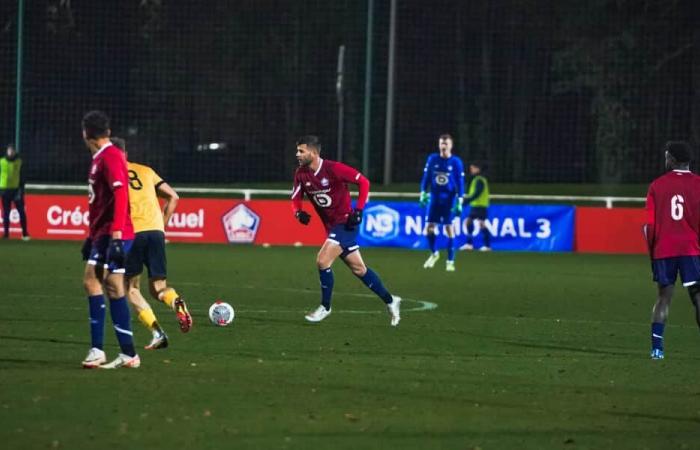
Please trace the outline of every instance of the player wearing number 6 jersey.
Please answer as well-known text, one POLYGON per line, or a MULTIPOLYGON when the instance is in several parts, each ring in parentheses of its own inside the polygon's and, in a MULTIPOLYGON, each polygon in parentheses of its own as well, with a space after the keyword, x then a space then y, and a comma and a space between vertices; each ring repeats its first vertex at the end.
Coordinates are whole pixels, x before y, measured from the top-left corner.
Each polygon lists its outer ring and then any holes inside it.
POLYGON ((652 263, 653 277, 658 286, 658 298, 653 308, 651 331, 652 350, 651 355, 652 359, 664 359, 663 335, 677 274, 679 273, 683 286, 687 288, 691 301, 695 308, 696 320, 700 328, 700 177, 690 172, 691 148, 687 142, 668 142, 665 147, 666 166, 670 171, 653 181, 649 187, 646 204, 647 220, 644 230, 652 263))
POLYGON ((399 325, 401 297, 391 295, 375 272, 366 266, 360 254, 356 240, 359 226, 362 220, 362 211, 369 195, 369 181, 357 170, 339 162, 325 160, 320 157, 321 144, 317 136, 309 135, 301 137, 297 142, 296 155, 299 166, 295 174, 292 194, 293 210, 298 221, 307 226, 312 216, 301 208, 304 193, 310 199, 328 234, 327 238, 317 255, 317 259, 321 288, 321 304, 315 311, 304 316, 308 322, 319 322, 331 314, 331 301, 334 279, 331 267, 334 261, 339 257, 362 282, 382 299, 387 306, 392 326, 399 325), (347 183, 358 184, 359 195, 355 208, 352 208, 347 183))

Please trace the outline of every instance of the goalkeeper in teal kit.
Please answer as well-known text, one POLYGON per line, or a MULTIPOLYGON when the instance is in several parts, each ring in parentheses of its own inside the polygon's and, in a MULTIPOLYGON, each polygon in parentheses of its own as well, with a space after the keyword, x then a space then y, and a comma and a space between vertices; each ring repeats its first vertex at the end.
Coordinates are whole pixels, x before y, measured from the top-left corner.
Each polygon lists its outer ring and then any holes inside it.
POLYGON ((456 216, 461 216, 464 192, 465 177, 463 161, 457 156, 452 155, 453 139, 449 134, 444 134, 439 137, 439 153, 433 153, 428 156, 421 182, 420 205, 426 207, 426 233, 431 254, 424 264, 424 268, 433 268, 440 256, 437 246, 438 225, 442 224, 448 239, 446 269, 449 273, 455 270, 455 250, 454 241, 455 231, 453 221, 456 216))

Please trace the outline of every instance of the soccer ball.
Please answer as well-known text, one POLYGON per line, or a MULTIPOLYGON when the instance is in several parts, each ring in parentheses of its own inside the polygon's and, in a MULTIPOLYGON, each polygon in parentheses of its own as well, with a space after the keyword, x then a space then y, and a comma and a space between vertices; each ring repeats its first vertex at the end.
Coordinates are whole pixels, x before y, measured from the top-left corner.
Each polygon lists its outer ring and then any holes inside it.
POLYGON ((209 317, 212 324, 219 326, 227 326, 234 320, 235 314, 233 307, 228 303, 224 302, 220 300, 218 300, 210 306, 209 311, 209 317))

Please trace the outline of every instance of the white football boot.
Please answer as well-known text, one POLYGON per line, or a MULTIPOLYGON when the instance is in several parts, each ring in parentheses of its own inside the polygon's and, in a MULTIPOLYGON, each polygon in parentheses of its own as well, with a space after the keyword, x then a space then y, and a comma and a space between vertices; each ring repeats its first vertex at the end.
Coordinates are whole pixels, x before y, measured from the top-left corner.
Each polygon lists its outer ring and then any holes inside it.
POLYGON ((423 267, 427 269, 429 268, 433 268, 436 262, 439 260, 440 256, 439 252, 433 252, 425 262, 423 266, 423 267))
POLYGON ((143 348, 149 350, 164 349, 168 347, 169 342, 166 334, 158 332, 153 332, 152 339, 150 343, 143 348))
POLYGON ((490 252, 492 249, 490 247, 486 246, 482 246, 479 250, 482 252, 490 252))
POLYGON ((89 351, 85 359, 83 360, 82 365, 83 368, 96 368, 105 363, 106 361, 106 355, 104 351, 93 347, 89 351))
POLYGON ((445 270, 448 272, 453 272, 456 270, 455 267, 455 262, 453 261, 448 261, 450 260, 446 261, 446 265, 445 270))
POLYGON ((323 320, 331 314, 332 308, 327 310, 323 305, 319 305, 319 307, 314 311, 306 315, 305 319, 310 322, 319 322, 323 320))
POLYGON ((400 321, 400 305, 402 298, 398 296, 392 295, 392 299, 393 299, 392 303, 385 305, 387 306, 387 310, 390 316, 391 320, 391 326, 397 326, 400 321))
POLYGON ((140 359, 138 355, 133 356, 133 357, 120 353, 116 359, 109 363, 98 366, 101 369, 106 369, 129 368, 138 368, 140 365, 140 359))

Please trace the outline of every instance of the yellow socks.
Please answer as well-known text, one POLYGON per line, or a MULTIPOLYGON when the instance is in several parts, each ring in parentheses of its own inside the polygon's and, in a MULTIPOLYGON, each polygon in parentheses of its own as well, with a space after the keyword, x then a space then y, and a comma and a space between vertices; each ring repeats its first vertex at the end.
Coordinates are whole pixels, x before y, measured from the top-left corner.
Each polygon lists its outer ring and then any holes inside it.
POLYGON ((153 309, 144 309, 138 313, 138 317, 141 322, 150 330, 154 330, 158 326, 156 317, 152 310, 153 309))
POLYGON ((175 300, 180 296, 173 288, 167 288, 158 294, 158 298, 171 308, 173 308, 173 304, 175 300))

